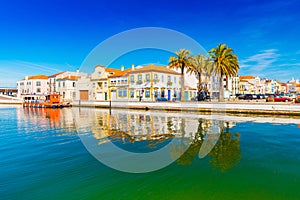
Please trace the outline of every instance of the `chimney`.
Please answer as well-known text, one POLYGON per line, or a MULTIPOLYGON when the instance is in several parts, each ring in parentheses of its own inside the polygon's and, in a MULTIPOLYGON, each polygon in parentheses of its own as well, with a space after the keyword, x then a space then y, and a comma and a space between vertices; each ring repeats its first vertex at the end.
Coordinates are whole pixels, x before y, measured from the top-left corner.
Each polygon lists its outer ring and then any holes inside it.
POLYGON ((124 65, 121 66, 121 71, 124 71, 124 65))
POLYGON ((133 63, 132 66, 132 71, 134 71, 135 67, 133 63))
POLYGON ((27 77, 26 75, 25 80, 28 80, 28 76, 27 77))

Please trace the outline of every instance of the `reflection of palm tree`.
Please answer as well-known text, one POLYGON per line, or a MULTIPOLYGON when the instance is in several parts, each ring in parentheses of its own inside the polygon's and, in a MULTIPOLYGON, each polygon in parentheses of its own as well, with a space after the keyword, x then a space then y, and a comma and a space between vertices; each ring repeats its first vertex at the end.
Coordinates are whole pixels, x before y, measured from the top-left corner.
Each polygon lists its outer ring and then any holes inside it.
POLYGON ((220 171, 225 171, 234 166, 237 165, 241 158, 242 157, 241 152, 239 147, 240 135, 241 134, 237 133, 233 134, 229 133, 229 125, 230 124, 226 123, 227 124, 226 128, 222 127, 221 129, 221 133, 219 138, 219 142, 215 145, 213 149, 209 154, 211 158, 210 163, 216 168, 222 170, 220 171))
POLYGON ((189 147, 182 155, 177 161, 178 164, 185 165, 192 164, 192 162, 196 157, 201 147, 206 131, 203 127, 204 120, 203 119, 199 119, 198 122, 199 122, 197 131, 192 139, 191 145, 189 147))
MULTIPOLYGON (((229 133, 229 123, 226 123, 227 125, 225 129, 223 123, 219 123, 221 132, 220 136, 219 141, 213 149, 209 154, 211 158, 210 163, 216 168, 222 170, 220 171, 225 171, 234 166, 240 161, 241 157, 241 152, 239 148, 239 133, 233 134, 229 133)), ((207 134, 207 120, 199 119, 198 129, 192 139, 191 145, 189 147, 182 155, 177 161, 177 163, 183 165, 187 165, 192 164, 192 161, 196 159, 196 155, 198 155, 200 149, 205 139, 205 135, 207 134)), ((185 148, 176 147, 178 148, 173 148, 173 150, 182 150, 185 148)))

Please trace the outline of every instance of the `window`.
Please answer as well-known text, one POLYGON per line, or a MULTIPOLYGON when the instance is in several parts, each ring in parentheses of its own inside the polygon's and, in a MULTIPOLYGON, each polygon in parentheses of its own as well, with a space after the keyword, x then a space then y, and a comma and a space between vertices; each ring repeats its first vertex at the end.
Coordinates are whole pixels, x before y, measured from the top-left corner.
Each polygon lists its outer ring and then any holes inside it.
POLYGON ((77 86, 76 85, 75 81, 74 83, 73 81, 73 87, 77 86))
POLYGON ((31 84, 30 80, 28 83, 27 81, 27 85, 31 85, 31 84))
POLYGON ((134 81, 134 75, 131 75, 130 78, 130 82, 133 83, 134 81))
POLYGON ((58 82, 58 87, 60 87, 60 82, 58 82))
POLYGON ((63 82, 63 87, 65 87, 65 82, 63 82))
POLYGON ((176 80, 177 82, 176 77, 176 76, 174 76, 174 84, 176 84, 176 80))
POLYGON ((164 75, 162 75, 161 78, 161 82, 164 82, 164 75))
POLYGON ((24 82, 22 82, 21 81, 20 86, 24 86, 24 82))
POLYGON ((138 81, 142 81, 142 75, 138 75, 138 81))
POLYGON ((146 81, 150 81, 150 74, 146 74, 146 81))
POLYGON ((41 93, 41 88, 37 88, 37 93, 41 93))
POLYGON ((134 90, 130 90, 130 98, 134 98, 134 90))
POLYGON ((104 87, 107 87, 107 82, 104 82, 104 87))
POLYGON ((39 81, 37 81, 36 84, 36 86, 41 86, 41 82, 39 81))
POLYGON ((158 75, 156 74, 154 74, 154 79, 157 80, 158 79, 158 75))
POLYGON ((168 76, 168 82, 171 82, 171 76, 168 76))
POLYGON ((127 90, 125 89, 121 89, 119 90, 118 91, 118 96, 121 97, 127 97, 127 90))
POLYGON ((146 98, 150 98, 150 90, 148 88, 145 92, 145 96, 146 98))

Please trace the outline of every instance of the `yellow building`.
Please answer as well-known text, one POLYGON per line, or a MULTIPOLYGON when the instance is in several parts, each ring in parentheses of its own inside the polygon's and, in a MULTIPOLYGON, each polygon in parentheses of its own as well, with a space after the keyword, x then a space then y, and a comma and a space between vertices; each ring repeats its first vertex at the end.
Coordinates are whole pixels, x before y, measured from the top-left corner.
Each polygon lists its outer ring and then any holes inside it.
POLYGON ((147 101, 153 101, 160 97, 166 98, 167 100, 171 100, 175 98, 180 98, 180 88, 181 74, 168 68, 165 66, 157 66, 152 64, 147 66, 141 67, 133 68, 127 73, 128 79, 128 100, 141 100, 140 99, 147 101))

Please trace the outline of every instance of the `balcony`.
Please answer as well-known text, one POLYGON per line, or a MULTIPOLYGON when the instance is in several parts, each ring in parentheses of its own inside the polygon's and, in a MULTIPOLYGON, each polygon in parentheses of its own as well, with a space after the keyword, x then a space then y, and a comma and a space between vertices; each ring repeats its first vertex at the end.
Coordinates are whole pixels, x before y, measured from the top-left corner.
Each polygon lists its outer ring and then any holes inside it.
POLYGON ((172 86, 173 84, 173 82, 172 81, 168 81, 167 84, 167 86, 172 86))
POLYGON ((142 80, 138 80, 136 83, 138 85, 140 85, 144 82, 142 80))

